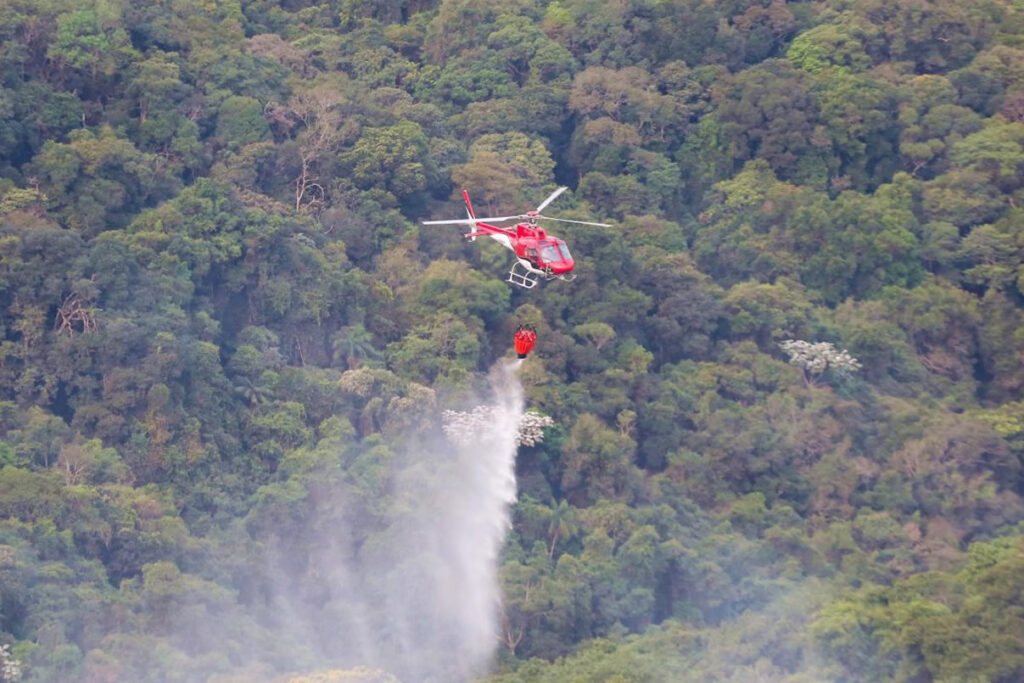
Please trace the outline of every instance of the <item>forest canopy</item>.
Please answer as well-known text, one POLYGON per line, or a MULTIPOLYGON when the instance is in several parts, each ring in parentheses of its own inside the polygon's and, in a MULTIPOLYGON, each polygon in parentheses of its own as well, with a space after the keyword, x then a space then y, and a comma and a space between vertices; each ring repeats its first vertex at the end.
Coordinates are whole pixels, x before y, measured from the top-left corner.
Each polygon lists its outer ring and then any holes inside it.
POLYGON ((374 548, 402 507, 388 477, 401 443, 427 406, 455 405, 479 387, 520 323, 535 326, 539 342, 521 372, 529 406, 552 421, 543 441, 518 449, 518 497, 499 572, 503 602, 493 681, 837 680, 1022 680, 1024 670, 1024 248, 1024 78, 1024 8, 1014 0, 898 0, 552 0, 0 0, 0 681, 91 681, 394 680, 389 672, 350 668, 283 630, 270 598, 275 572, 262 558, 278 552, 324 630, 332 627, 327 584, 311 564, 327 528, 355 552, 374 548), (614 223, 612 228, 556 224, 575 254, 578 279, 523 291, 504 282, 512 255, 487 239, 468 243, 454 226, 420 226, 422 220, 460 217, 462 188, 491 216, 528 211, 561 184, 558 217, 614 223), (825 344, 857 365, 795 356, 789 343, 825 344), (325 491, 344 491, 346 510, 324 512, 325 491))

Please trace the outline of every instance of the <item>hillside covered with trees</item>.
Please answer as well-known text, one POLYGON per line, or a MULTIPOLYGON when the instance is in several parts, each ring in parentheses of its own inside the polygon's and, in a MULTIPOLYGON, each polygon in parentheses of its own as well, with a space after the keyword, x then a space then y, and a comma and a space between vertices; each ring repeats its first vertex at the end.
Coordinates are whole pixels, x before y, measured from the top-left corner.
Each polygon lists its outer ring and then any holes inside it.
POLYGON ((373 548, 403 503, 390 494, 391 463, 407 430, 478 389, 519 323, 536 325, 540 341, 521 373, 529 406, 554 419, 542 443, 518 450, 518 500, 499 572, 504 597, 493 681, 1019 681, 1024 677, 1024 8, 1018 0, 60 0, 0 1, 0 681, 266 681, 348 666, 282 631, 267 554, 280 556, 325 633, 336 623, 329 585, 310 566, 326 533, 360 553, 373 548), (457 227, 420 226, 422 220, 461 217, 460 189, 469 189, 481 213, 520 214, 564 183, 555 216, 615 223, 611 229, 557 224, 576 256, 578 279, 520 291, 503 282, 511 254, 489 240, 465 242, 457 227), (829 342, 860 362, 854 371, 790 363, 784 341, 829 342), (345 510, 324 510, 328 491, 344 491, 345 510))

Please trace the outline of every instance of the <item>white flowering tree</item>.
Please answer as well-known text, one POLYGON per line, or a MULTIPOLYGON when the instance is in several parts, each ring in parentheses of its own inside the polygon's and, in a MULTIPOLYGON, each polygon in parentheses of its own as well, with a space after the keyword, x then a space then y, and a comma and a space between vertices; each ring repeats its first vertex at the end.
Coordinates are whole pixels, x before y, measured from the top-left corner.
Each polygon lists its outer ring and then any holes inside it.
POLYGON ((861 364, 845 350, 837 350, 831 342, 821 342, 813 343, 802 340, 785 340, 779 344, 789 357, 789 362, 800 367, 803 371, 803 376, 806 384, 814 385, 827 369, 842 377, 848 376, 860 368, 861 364))
POLYGON ((548 416, 533 412, 525 412, 520 420, 519 429, 517 440, 517 445, 524 446, 534 446, 542 442, 544 438, 543 429, 554 425, 553 419, 548 416))
POLYGON ((20 680, 21 675, 21 663, 11 655, 9 644, 0 645, 0 680, 4 683, 9 683, 20 680))

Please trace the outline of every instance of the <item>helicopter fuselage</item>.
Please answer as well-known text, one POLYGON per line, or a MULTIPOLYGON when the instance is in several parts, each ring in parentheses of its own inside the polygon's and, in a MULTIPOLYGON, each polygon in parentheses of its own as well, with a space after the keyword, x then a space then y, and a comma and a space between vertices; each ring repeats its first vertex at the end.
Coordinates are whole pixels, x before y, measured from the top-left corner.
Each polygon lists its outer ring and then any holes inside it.
POLYGON ((476 231, 469 233, 466 237, 489 236, 514 252, 521 263, 532 271, 550 278, 564 276, 572 272, 576 264, 564 240, 547 234, 546 230, 534 224, 520 223, 510 228, 501 228, 478 221, 476 231))

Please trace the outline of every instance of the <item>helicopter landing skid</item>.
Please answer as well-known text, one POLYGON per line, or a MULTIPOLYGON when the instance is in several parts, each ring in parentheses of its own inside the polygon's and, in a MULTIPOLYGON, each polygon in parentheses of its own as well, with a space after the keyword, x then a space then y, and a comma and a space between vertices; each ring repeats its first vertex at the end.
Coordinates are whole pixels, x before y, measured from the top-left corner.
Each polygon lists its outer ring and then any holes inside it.
POLYGON ((534 288, 538 282, 538 278, 535 272, 531 269, 525 266, 518 260, 514 262, 512 267, 508 274, 507 281, 515 285, 528 289, 534 288))

